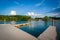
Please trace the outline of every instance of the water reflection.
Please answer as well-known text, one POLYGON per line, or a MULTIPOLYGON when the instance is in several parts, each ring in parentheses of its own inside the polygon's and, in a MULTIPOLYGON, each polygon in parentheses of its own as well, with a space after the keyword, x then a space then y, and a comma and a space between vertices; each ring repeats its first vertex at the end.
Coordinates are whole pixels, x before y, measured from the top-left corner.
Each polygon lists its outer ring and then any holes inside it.
POLYGON ((29 33, 30 34, 36 37, 37 37, 44 31, 45 31, 46 28, 49 27, 50 22, 49 24, 49 22, 41 21, 31 21, 29 26, 25 26, 20 28, 22 30, 29 33))
POLYGON ((57 36, 56 40, 60 40, 60 20, 55 20, 54 23, 55 27, 56 25, 57 36))
POLYGON ((35 21, 31 21, 30 23, 30 27, 32 27, 32 29, 35 25, 35 21))

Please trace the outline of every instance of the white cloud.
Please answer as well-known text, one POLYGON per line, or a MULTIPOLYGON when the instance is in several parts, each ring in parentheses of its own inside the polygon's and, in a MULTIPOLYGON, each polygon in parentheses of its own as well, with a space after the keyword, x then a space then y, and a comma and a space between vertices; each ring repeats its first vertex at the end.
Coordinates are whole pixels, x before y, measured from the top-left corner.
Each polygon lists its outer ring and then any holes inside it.
POLYGON ((27 12, 27 15, 35 18, 35 17, 39 17, 40 18, 41 17, 45 17, 41 14, 37 14, 33 12, 27 12))
POLYGON ((16 11, 11 11, 10 14, 12 15, 16 15, 16 11))
POLYGON ((35 15, 34 12, 31 12, 31 15, 35 15))
POLYGON ((36 17, 41 18, 45 16, 58 16, 59 14, 58 13, 54 13, 42 14, 39 13, 39 14, 32 12, 27 12, 27 15, 32 17, 35 18, 36 17))
POLYGON ((35 15, 34 12, 29 12, 26 14, 30 16, 35 15))
POLYGON ((27 15, 31 15, 31 13, 29 11, 27 15))
POLYGON ((43 0, 39 3, 35 4, 36 8, 37 7, 43 4, 45 0, 43 0))

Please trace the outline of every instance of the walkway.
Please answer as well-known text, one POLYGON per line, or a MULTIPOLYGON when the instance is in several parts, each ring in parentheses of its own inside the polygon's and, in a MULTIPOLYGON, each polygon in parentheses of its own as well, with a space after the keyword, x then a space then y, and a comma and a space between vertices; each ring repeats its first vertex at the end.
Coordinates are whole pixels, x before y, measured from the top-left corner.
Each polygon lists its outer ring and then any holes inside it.
POLYGON ((38 39, 43 40, 56 40, 57 33, 56 32, 56 27, 54 26, 50 26, 41 34, 40 35, 38 38, 38 39))
POLYGON ((27 33, 13 26, 9 24, 0 24, 0 40, 38 40, 38 39, 27 33))

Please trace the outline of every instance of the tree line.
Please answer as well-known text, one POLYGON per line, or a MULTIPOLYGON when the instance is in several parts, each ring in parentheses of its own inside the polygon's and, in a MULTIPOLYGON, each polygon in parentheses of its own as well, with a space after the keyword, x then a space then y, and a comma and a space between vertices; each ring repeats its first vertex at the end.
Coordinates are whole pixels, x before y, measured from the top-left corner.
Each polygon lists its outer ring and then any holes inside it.
POLYGON ((28 21, 31 17, 30 16, 20 15, 0 15, 0 21, 28 21))

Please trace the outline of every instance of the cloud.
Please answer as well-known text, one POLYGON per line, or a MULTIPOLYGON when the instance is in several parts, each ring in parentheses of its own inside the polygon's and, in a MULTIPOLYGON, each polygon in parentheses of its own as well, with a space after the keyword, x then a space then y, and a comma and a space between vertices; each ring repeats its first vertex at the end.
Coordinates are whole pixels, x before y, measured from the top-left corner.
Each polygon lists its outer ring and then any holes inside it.
POLYGON ((60 14, 56 13, 51 13, 47 14, 47 16, 58 16, 60 14))
POLYGON ((39 3, 35 4, 36 7, 41 6, 44 2, 46 0, 43 0, 39 3))
POLYGON ((27 12, 27 14, 25 15, 30 16, 33 18, 37 18, 35 17, 42 18, 45 16, 52 16, 50 17, 56 16, 56 17, 60 14, 56 13, 52 13, 44 14, 39 14, 41 13, 38 14, 34 12, 27 12))
POLYGON ((33 12, 27 12, 27 15, 34 16, 43 15, 41 14, 37 14, 33 12))
POLYGON ((55 7, 57 8, 52 8, 52 10, 54 10, 60 7, 55 7))
POLYGON ((32 12, 27 12, 26 16, 27 15, 30 16, 35 18, 36 17, 40 17, 38 18, 43 17, 45 17, 41 14, 39 14, 32 12))
POLYGON ((16 1, 13 2, 18 5, 20 4, 20 3, 16 1))
POLYGON ((31 16, 36 14, 33 13, 35 12, 28 12, 27 14, 31 16))
POLYGON ((12 15, 16 15, 16 11, 11 11, 10 14, 12 15))

